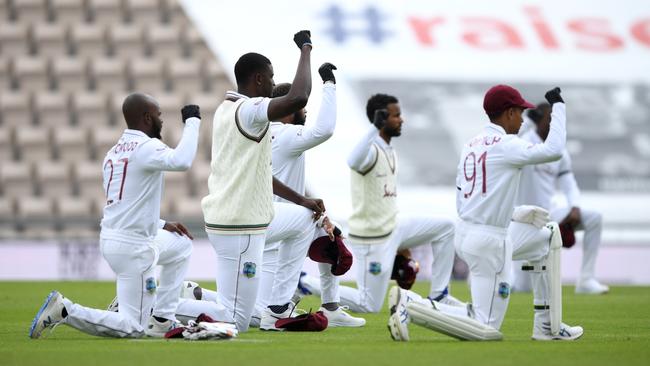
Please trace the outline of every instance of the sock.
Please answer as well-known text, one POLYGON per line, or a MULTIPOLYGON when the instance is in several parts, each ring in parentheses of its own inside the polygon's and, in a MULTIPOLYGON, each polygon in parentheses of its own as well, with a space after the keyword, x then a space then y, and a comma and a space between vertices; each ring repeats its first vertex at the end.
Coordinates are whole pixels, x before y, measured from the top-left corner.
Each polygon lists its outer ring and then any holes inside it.
POLYGON ((436 296, 432 296, 436 293, 430 295, 428 298, 434 301, 438 301, 438 302, 448 295, 449 291, 448 292, 448 287, 444 287, 446 288, 436 296))
POLYGON ((339 303, 335 302, 331 302, 331 303, 322 304, 322 307, 329 311, 336 311, 340 307, 339 303))
POLYGON ((289 307, 289 303, 284 304, 286 305, 269 305, 268 307, 273 313, 277 314, 281 314, 285 312, 289 307))
POLYGON ((153 316, 154 319, 161 323, 163 323, 167 321, 169 319, 162 318, 157 316, 153 316))

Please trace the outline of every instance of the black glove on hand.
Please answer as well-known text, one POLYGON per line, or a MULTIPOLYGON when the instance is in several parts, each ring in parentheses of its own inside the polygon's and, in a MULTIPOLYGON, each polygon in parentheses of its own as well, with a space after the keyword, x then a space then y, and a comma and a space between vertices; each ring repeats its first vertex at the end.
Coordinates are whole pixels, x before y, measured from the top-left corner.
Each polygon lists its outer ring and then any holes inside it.
POLYGON ((312 46, 311 38, 311 34, 309 30, 301 30, 295 34, 293 39, 299 49, 302 49, 304 45, 308 45, 312 46))
POLYGON ((199 106, 197 105, 185 105, 181 111, 183 124, 188 118, 195 117, 201 119, 199 106))
POLYGON ((336 66, 328 62, 326 62, 319 67, 318 71, 320 76, 321 76, 323 83, 330 81, 336 84, 336 80, 334 74, 333 75, 333 70, 337 70, 336 66))
POLYGON ((561 89, 559 87, 555 87, 555 88, 546 92, 545 97, 549 104, 553 105, 553 104, 558 102, 563 103, 565 103, 564 102, 560 94, 561 93, 561 89))
POLYGON ((388 113, 386 109, 379 109, 375 111, 375 112, 373 120, 373 123, 378 130, 382 129, 385 125, 388 117, 388 113))

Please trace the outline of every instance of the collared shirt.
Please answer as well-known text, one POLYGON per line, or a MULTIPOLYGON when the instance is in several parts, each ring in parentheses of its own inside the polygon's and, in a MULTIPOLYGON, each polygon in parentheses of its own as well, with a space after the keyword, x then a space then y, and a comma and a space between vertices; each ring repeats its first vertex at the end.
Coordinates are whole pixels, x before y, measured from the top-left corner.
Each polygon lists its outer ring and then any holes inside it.
POLYGON ((260 97, 249 98, 249 97, 234 91, 227 91, 226 95, 226 99, 230 98, 235 99, 245 99, 245 100, 238 109, 237 116, 239 123, 246 133, 257 138, 264 134, 269 124, 268 114, 268 106, 272 98, 260 97))

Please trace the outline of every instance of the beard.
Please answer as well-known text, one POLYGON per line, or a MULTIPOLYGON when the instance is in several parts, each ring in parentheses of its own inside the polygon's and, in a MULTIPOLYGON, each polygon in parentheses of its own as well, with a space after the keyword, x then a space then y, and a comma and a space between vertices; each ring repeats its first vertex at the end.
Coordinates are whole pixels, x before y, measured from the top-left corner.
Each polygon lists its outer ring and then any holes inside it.
POLYGON ((156 138, 160 140, 162 140, 161 131, 162 129, 162 125, 155 125, 152 130, 152 138, 156 138))
POLYGON ((305 115, 299 112, 295 112, 294 114, 293 123, 295 125, 300 125, 304 126, 306 119, 305 115))

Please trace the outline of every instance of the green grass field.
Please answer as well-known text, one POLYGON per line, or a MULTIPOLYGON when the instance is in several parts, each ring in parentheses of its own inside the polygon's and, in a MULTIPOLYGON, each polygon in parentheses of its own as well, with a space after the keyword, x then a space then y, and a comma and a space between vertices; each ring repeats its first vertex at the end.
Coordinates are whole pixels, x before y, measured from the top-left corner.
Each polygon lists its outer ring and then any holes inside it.
MULTIPOLYGON (((564 319, 571 324, 581 324, 585 329, 585 335, 577 342, 536 342, 530 340, 532 321, 532 296, 528 294, 513 294, 502 331, 506 339, 501 342, 461 342, 414 325, 410 326, 411 341, 406 343, 392 342, 386 328, 387 312, 366 315, 367 326, 357 329, 332 328, 320 333, 268 333, 254 329, 234 340, 196 342, 149 339, 127 340, 92 337, 62 325, 44 339, 32 340, 27 337, 31 320, 50 290, 57 289, 74 301, 92 307, 104 308, 113 297, 115 284, 103 282, 0 282, 0 365, 280 365, 299 366, 306 365, 509 365, 525 366, 563 364, 568 365, 650 365, 650 289, 646 287, 613 287, 610 294, 595 297, 574 295, 572 286, 564 289, 564 319)), ((454 283, 454 295, 464 300, 469 299, 465 283, 454 283)), ((310 295, 300 304, 303 309, 318 309, 318 299, 310 295)), ((418 284, 414 290, 425 294, 426 284, 418 284)))

